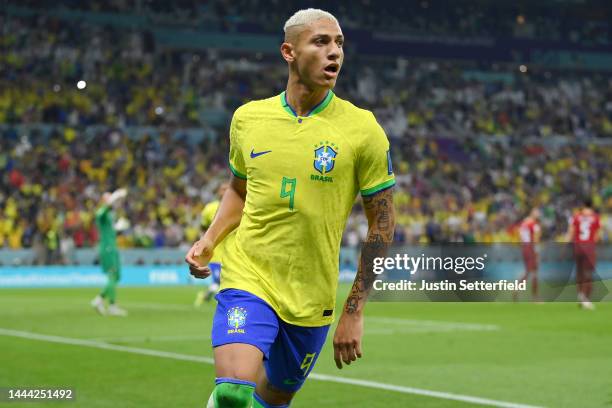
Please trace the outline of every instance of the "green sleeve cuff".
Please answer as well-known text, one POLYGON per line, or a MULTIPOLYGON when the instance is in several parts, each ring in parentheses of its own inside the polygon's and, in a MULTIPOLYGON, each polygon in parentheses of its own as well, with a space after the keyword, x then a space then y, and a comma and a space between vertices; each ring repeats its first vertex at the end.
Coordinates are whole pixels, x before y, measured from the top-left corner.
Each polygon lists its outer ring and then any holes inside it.
POLYGON ((394 178, 368 189, 361 190, 361 195, 364 197, 373 195, 379 192, 394 186, 395 184, 395 180, 394 178))
POLYGON ((229 163, 229 166, 232 173, 238 178, 245 180, 247 179, 247 176, 241 173, 233 167, 231 163, 229 163))

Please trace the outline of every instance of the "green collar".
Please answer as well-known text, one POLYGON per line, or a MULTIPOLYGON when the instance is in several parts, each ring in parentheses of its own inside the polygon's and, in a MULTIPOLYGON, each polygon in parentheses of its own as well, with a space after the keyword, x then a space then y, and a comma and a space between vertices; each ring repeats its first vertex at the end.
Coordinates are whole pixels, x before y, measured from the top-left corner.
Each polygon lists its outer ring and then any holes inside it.
MULTIPOLYGON (((329 104, 335 94, 329 89, 325 97, 321 102, 316 105, 307 113, 306 117, 315 115, 319 113, 325 109, 329 104)), ((296 112, 289 104, 286 99, 286 93, 284 90, 280 95, 281 104, 284 109, 290 114, 295 117, 298 116, 296 112)))

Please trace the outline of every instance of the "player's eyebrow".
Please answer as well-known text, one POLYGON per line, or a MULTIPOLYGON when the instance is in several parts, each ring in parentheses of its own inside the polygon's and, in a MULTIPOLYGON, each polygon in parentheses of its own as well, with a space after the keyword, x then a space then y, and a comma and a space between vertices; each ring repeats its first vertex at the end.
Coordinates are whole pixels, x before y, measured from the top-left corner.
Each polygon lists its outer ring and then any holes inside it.
MULTIPOLYGON (((322 39, 327 40, 331 40, 332 36, 332 35, 327 34, 323 33, 314 33, 311 39, 313 40, 322 39)), ((343 34, 339 34, 335 36, 335 40, 344 40, 344 38, 343 34)))

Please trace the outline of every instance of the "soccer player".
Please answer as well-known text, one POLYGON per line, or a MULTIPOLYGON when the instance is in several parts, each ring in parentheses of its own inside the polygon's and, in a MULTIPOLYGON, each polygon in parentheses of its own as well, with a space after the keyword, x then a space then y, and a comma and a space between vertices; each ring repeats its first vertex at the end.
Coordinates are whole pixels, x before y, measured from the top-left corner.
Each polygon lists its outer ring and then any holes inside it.
MULTIPOLYGON (((539 222, 540 213, 539 209, 534 208, 526 218, 521 223, 519 227, 519 233, 525 270, 519 279, 521 281, 526 281, 531 275, 532 297, 536 302, 538 299, 538 279, 539 257, 536 246, 540 242, 541 234, 541 230, 539 222)), ((518 296, 518 292, 514 291, 514 295, 515 301, 518 296)))
POLYGON ((102 195, 101 204, 95 215, 95 220, 99 233, 99 261, 104 273, 107 275, 107 283, 100 294, 95 297, 91 302, 92 307, 102 315, 108 314, 114 316, 127 316, 127 312, 116 304, 116 287, 120 279, 120 260, 116 242, 116 234, 113 222, 112 207, 127 195, 127 189, 118 189, 112 193, 106 192, 102 195), (107 310, 105 306, 105 299, 110 303, 107 310))
POLYGON ((592 311, 595 307, 590 299, 592 288, 592 275, 595 268, 596 260, 596 243, 599 237, 600 223, 600 216, 594 211, 591 199, 584 200, 583 206, 572 218, 569 224, 568 235, 568 241, 574 242, 574 254, 576 265, 576 276, 579 306, 592 311))
POLYGON ((343 35, 336 17, 319 9, 298 10, 284 25, 285 38, 280 50, 289 70, 286 91, 268 99, 250 102, 235 111, 230 128, 230 158, 231 180, 212 225, 185 255, 192 275, 202 279, 210 274, 208 263, 218 242, 231 232, 225 254, 220 290, 212 332, 216 374, 216 385, 207 407, 287 407, 315 365, 331 323, 334 319, 341 237, 357 194, 361 193, 369 229, 354 284, 342 310, 334 336, 334 358, 338 369, 362 356, 363 310, 373 282, 372 257, 381 255, 392 240, 395 222, 392 191, 395 181, 390 159, 388 138, 371 113, 337 97, 332 91, 343 63, 343 35))
MULTIPOLYGON (((213 256, 210 260, 208 265, 211 272, 212 283, 208 287, 206 291, 203 290, 198 292, 194 304, 197 307, 201 306, 204 301, 210 301, 213 295, 218 292, 220 285, 220 277, 222 266, 222 258, 221 249, 223 246, 223 242, 217 246, 213 256)), ((220 203, 220 201, 228 187, 228 183, 222 183, 217 190, 218 199, 212 201, 205 206, 201 214, 201 224, 205 232, 211 224, 218 210, 220 203)))

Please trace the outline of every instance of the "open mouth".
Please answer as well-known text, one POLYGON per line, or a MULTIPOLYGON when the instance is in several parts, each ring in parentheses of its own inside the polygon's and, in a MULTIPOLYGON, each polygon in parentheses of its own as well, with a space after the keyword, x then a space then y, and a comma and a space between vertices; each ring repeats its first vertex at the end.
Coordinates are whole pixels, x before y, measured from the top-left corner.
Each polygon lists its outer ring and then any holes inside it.
POLYGON ((334 63, 327 65, 324 69, 325 72, 330 75, 336 75, 338 72, 340 67, 339 64, 335 63, 334 63))

